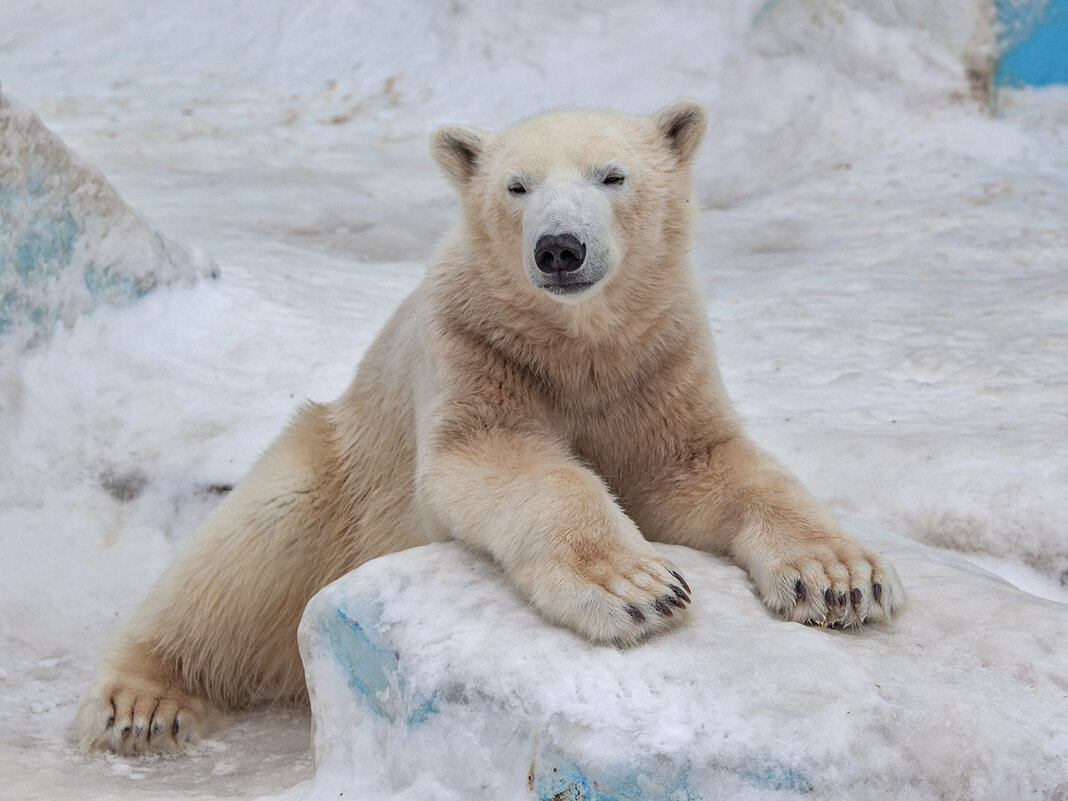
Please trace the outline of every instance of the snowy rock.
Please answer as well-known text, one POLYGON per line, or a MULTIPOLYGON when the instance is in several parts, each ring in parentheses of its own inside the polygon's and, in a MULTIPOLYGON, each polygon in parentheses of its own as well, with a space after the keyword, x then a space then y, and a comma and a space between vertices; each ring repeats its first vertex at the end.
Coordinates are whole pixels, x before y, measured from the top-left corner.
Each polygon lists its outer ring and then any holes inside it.
POLYGON ((823 630, 777 621, 763 609, 743 571, 727 561, 674 546, 660 546, 685 572, 695 597, 689 624, 628 651, 592 646, 569 632, 547 624, 511 589, 491 562, 455 544, 432 545, 374 560, 321 591, 306 608, 299 635, 312 699, 317 774, 310 799, 572 799, 577 800, 762 798, 937 799, 1068 798, 1068 606, 1033 598, 958 558, 847 520, 847 525, 897 566, 910 595, 910 608, 893 626, 856 631, 823 630))
POLYGON ((216 268, 204 254, 172 241, 153 230, 137 213, 130 209, 98 170, 83 162, 27 108, 0 93, 0 336, 12 333, 20 346, 44 339, 59 320, 70 326, 78 315, 100 304, 126 304, 160 285, 178 280, 191 281, 199 275, 216 275, 216 268))

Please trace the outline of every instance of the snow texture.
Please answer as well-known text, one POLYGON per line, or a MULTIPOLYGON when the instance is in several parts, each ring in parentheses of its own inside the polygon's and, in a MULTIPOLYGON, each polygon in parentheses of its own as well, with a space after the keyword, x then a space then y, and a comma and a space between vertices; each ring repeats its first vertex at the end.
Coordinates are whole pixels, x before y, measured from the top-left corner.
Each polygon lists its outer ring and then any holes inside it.
MULTIPOLYGON (((727 386, 754 439, 779 455, 829 507, 913 540, 966 554, 1033 592, 1068 602, 1068 225, 1068 88, 1003 92, 996 115, 975 94, 965 54, 982 51, 983 0, 857 0, 853 2, 733 0, 501 3, 497 0, 332 2, 165 0, 142 6, 116 0, 0 0, 0 81, 168 237, 210 253, 221 267, 221 279, 162 287, 129 306, 101 305, 22 353, 0 343, 0 799, 250 798, 283 791, 299 799, 313 771, 306 713, 277 710, 244 713, 197 752, 179 759, 134 759, 77 753, 70 723, 108 641, 229 485, 239 480, 303 399, 330 400, 341 393, 378 328, 422 275, 423 263, 458 210, 455 195, 428 155, 428 133, 444 121, 495 128, 551 106, 596 105, 644 114, 681 95, 706 102, 712 121, 695 170, 699 204, 694 254, 727 386)), ((894 637, 943 625, 947 637, 982 617, 954 580, 940 588, 960 601, 954 620, 929 619, 909 560, 898 566, 914 603, 894 637)), ((951 798, 966 798, 969 773, 953 759, 955 741, 923 763, 951 798)), ((459 621, 509 650, 521 646, 528 630, 509 639, 489 616, 459 621)), ((768 636, 798 636, 864 647, 860 637, 769 624, 768 636)), ((1030 703, 1028 673, 1006 686, 1002 713, 1030 703)), ((950 664, 979 659, 998 634, 977 632, 950 664)), ((768 751, 789 753, 796 743, 764 729, 768 751)), ((873 761, 883 750, 882 733, 858 733, 873 761)), ((1051 659, 1038 642, 1022 643, 1021 662, 1051 659)), ((937 681, 915 706, 940 709, 937 681)), ((134 236, 114 246, 131 254, 144 244, 134 236)), ((610 708, 618 700, 608 689, 594 702, 610 708)), ((1014 625, 1033 634, 1029 616, 1014 625)))
POLYGON ((324 589, 307 606, 299 636, 312 696, 317 774, 309 799, 563 799, 609 801, 648 799, 944 799, 1068 798, 1068 725, 1066 719, 1068 607, 1028 595, 958 559, 848 520, 847 525, 901 569, 913 608, 892 626, 859 632, 818 629, 778 621, 763 609, 744 571, 724 560, 676 546, 658 546, 667 558, 685 567, 695 600, 689 624, 628 651, 599 647, 540 620, 491 563, 456 544, 437 544, 373 561, 324 589))
POLYGON ((205 255, 159 235, 126 205, 100 172, 82 161, 27 108, 0 93, 0 226, 4 234, 0 239, 0 334, 25 343, 40 342, 59 320, 71 326, 76 316, 102 303, 117 305, 132 302, 157 286, 179 280, 192 281, 199 275, 215 275, 215 268, 205 255))

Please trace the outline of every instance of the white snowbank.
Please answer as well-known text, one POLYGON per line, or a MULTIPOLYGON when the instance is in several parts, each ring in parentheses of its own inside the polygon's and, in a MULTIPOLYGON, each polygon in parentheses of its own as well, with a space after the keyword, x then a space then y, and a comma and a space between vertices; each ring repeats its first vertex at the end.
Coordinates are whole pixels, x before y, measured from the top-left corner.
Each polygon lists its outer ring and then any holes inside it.
POLYGON ((127 206, 97 168, 91 167, 68 149, 29 109, 0 93, 0 219, 4 230, 0 242, 0 337, 14 338, 15 345, 42 341, 59 321, 71 326, 76 316, 102 303, 122 305, 143 296, 157 286, 180 280, 191 281, 199 275, 217 275, 216 269, 205 254, 163 237, 127 206))
POLYGON ((593 646, 567 631, 547 624, 515 594, 492 563, 453 543, 429 546, 371 562, 318 593, 305 612, 299 637, 312 695, 317 774, 309 799, 565 799, 607 801, 630 799, 936 799, 1060 798, 1068 792, 1068 661, 1061 647, 1068 637, 1068 606, 1036 599, 963 561, 849 520, 848 525, 892 561, 906 578, 912 608, 893 626, 855 631, 821 630, 777 621, 764 610, 743 571, 721 559, 669 545, 661 550, 685 569, 696 599, 689 625, 627 651, 593 646))

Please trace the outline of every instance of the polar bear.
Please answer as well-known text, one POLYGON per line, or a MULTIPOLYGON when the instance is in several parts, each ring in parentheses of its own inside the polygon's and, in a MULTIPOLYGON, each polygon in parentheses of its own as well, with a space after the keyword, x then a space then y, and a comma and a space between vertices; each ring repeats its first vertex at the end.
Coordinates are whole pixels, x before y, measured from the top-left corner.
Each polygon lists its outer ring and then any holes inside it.
POLYGON ((600 110, 559 111, 531 118, 495 134, 463 126, 442 126, 432 137, 432 154, 460 195, 463 218, 440 246, 421 285, 403 302, 366 354, 350 387, 333 404, 308 404, 207 520, 118 637, 76 718, 82 747, 132 753, 179 750, 211 730, 222 712, 262 702, 307 698, 295 631, 305 604, 316 591, 372 557, 451 537, 489 555, 544 618, 598 643, 626 646, 677 624, 698 592, 648 541, 674 543, 729 556, 747 570, 766 607, 787 620, 839 627, 889 619, 904 606, 904 591, 892 568, 846 533, 780 464, 748 440, 722 385, 689 252, 694 213, 690 169, 707 124, 705 109, 684 99, 642 118, 600 110))

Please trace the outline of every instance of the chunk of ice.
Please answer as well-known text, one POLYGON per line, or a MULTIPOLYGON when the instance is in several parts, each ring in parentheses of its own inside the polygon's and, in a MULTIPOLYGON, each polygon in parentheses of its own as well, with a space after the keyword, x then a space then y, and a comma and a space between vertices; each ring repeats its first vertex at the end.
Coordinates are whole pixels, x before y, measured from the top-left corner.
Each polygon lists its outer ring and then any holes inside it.
POLYGON ((322 590, 307 606, 299 634, 312 701, 317 774, 310 799, 520 798, 614 801, 629 799, 895 798, 913 799, 1059 797, 1068 791, 1068 606, 1035 598, 951 555, 849 521, 850 528, 896 565, 910 595, 910 607, 894 625, 851 631, 825 630, 778 621, 763 608, 743 571, 727 561, 674 546, 657 546, 684 570, 695 600, 687 625, 627 651, 595 646, 545 621, 511 588, 494 564, 456 544, 436 544, 374 560, 322 590))

